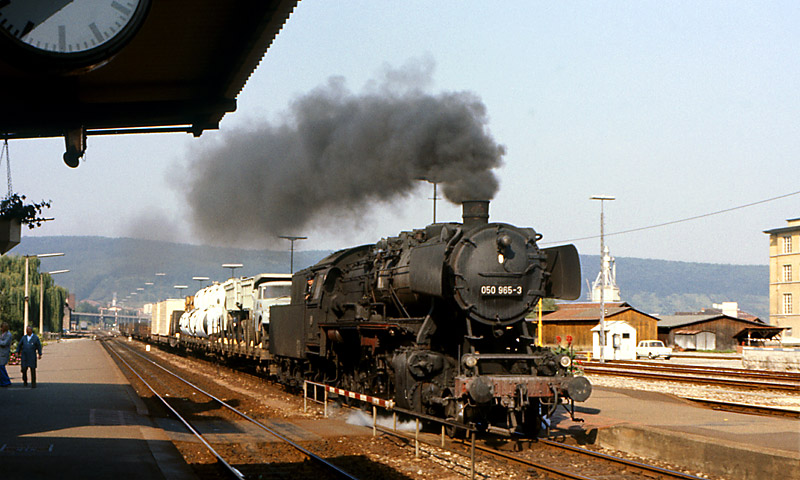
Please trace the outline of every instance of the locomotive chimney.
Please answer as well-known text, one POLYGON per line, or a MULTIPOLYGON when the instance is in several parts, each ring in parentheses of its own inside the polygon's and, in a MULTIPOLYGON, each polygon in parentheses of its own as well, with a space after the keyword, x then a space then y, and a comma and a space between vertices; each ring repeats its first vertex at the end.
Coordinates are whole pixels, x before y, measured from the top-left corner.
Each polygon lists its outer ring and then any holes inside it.
POLYGON ((462 215, 464 227, 471 228, 476 226, 488 224, 489 214, 489 200, 470 200, 462 202, 462 215))

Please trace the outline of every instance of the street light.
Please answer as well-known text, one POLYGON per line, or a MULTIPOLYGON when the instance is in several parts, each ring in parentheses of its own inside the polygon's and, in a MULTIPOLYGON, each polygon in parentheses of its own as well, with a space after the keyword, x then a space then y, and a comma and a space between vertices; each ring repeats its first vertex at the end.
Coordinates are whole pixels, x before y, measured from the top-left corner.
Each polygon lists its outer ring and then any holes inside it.
POLYGON ((44 313, 43 304, 44 298, 43 277, 44 273, 51 275, 66 273, 71 271, 67 269, 58 270, 47 272, 40 272, 40 291, 39 314, 39 334, 42 335, 43 333, 43 317, 44 313))
POLYGON ((29 320, 29 258, 44 258, 60 256, 64 256, 64 253, 50 253, 48 254, 25 255, 25 279, 24 302, 24 317, 23 334, 27 331, 29 320))
POLYGON ((606 277, 603 271, 604 267, 603 260, 605 246, 604 245, 604 201, 614 201, 616 197, 605 195, 596 195, 589 198, 593 200, 599 200, 601 204, 601 210, 600 225, 601 229, 600 242, 600 249, 601 271, 602 282, 600 296, 600 308, 601 312, 600 319, 600 330, 599 334, 600 342, 600 363, 604 363, 604 356, 606 340, 605 335, 605 300, 604 296, 606 288, 606 277))
POLYGON ((179 298, 184 298, 182 294, 181 295, 181 291, 186 289, 189 287, 186 285, 174 285, 173 288, 176 288, 174 289, 178 290, 178 294, 179 298))
POLYGON ((293 273, 293 258, 294 246, 294 242, 298 240, 304 240, 308 238, 304 236, 284 236, 280 235, 279 238, 287 239, 291 242, 290 251, 290 273, 293 273))
POLYGON ((244 267, 243 266, 243 264, 239 263, 225 263, 227 264, 222 264, 222 267, 231 269, 231 278, 234 278, 235 274, 234 276, 235 269, 244 267))
POLYGON ((433 197, 429 198, 432 200, 433 206, 433 222, 435 225, 436 221, 436 202, 441 198, 437 196, 437 190, 438 182, 436 181, 431 181, 429 182, 433 184, 433 197))

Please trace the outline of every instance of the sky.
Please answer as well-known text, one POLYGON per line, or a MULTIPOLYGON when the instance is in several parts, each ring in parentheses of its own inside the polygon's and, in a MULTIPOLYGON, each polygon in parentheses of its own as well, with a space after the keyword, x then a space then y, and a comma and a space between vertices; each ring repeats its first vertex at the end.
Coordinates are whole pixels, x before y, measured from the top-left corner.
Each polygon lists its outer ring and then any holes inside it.
MULTIPOLYGON (((786 219, 800 217, 800 194, 684 223, 619 235, 613 233, 711 213, 799 191, 796 173, 800 151, 800 2, 669 1, 482 2, 476 1, 301 1, 238 97, 237 112, 225 116, 218 129, 196 138, 184 133, 89 137, 86 156, 76 170, 63 165, 63 138, 9 141, 13 189, 33 201, 52 200, 48 215, 56 219, 22 235, 97 235, 274 249, 289 248, 276 234, 308 236, 296 245, 297 250, 331 250, 371 242, 432 222, 432 185, 419 179, 394 192, 376 184, 405 174, 390 161, 377 162, 344 190, 366 194, 349 203, 333 203, 291 223, 242 230, 223 225, 225 217, 268 225, 318 184, 342 185, 322 169, 324 179, 306 177, 292 160, 270 158, 257 175, 248 175, 271 145, 258 144, 241 163, 233 147, 239 139, 265 132, 293 131, 298 121, 298 106, 319 93, 360 100, 390 88, 395 99, 411 95, 439 104, 449 97, 470 100, 482 134, 498 145, 499 157, 483 165, 496 178, 497 189, 490 207, 491 220, 535 228, 547 246, 583 238, 575 243, 582 254, 599 254, 600 204, 589 197, 609 194, 617 199, 605 203, 606 243, 614 256, 732 264, 767 264, 769 239, 762 230, 784 226, 786 219), (241 181, 243 195, 226 193, 212 212, 228 235, 215 235, 196 221, 198 205, 197 188, 210 186, 196 181, 211 162, 220 184, 241 181), (280 179, 289 172, 306 181, 297 197, 272 197, 272 190, 292 190, 280 179), (400 87, 386 80, 403 71, 417 74, 400 87), (246 184, 256 177, 263 187, 246 184)), ((443 199, 437 203, 437 221, 460 221, 460 207, 443 199)))

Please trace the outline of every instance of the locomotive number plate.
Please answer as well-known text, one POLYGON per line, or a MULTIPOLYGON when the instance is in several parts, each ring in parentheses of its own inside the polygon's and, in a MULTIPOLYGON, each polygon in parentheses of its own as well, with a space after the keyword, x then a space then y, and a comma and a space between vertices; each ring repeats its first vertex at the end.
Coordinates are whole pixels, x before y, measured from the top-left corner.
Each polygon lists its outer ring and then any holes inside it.
POLYGON ((523 292, 523 287, 520 285, 481 285, 480 290, 482 296, 499 296, 503 297, 514 296, 522 296, 523 292))

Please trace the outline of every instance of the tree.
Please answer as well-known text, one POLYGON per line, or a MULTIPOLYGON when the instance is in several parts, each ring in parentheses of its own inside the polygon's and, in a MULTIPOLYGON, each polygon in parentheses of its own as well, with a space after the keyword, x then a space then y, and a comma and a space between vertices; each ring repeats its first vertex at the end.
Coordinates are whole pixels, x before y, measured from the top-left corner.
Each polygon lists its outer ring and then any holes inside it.
MULTIPOLYGON (((21 336, 24 322, 25 258, 20 256, 1 256, 0 261, 0 318, 9 323, 11 331, 21 336)), ((42 281, 44 288, 44 318, 42 323, 46 330, 55 331, 61 331, 61 315, 69 292, 62 287, 55 285, 51 276, 45 273, 42 281)), ((37 327, 39 323, 39 270, 40 260, 32 256, 29 260, 29 324, 37 327)))
POLYGON ((99 307, 92 303, 86 301, 82 301, 75 307, 74 311, 78 313, 100 313, 99 307))

